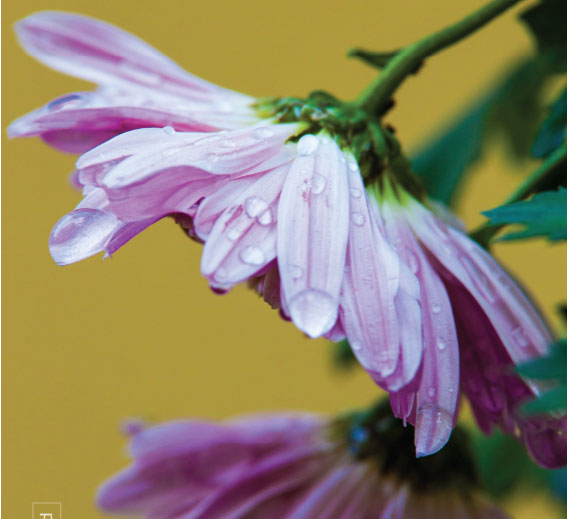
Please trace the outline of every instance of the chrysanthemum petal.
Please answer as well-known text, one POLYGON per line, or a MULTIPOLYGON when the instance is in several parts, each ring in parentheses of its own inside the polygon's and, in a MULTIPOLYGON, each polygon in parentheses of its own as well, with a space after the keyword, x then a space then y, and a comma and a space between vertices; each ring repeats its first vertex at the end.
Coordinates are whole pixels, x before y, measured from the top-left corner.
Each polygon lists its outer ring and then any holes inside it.
POLYGON ((250 99, 245 96, 221 88, 189 74, 169 59, 141 40, 114 26, 88 17, 67 13, 46 11, 34 14, 22 20, 15 25, 20 42, 27 52, 43 63, 59 71, 100 84, 116 84, 160 90, 170 94, 202 101, 215 94, 228 102, 232 99, 250 99))
POLYGON ((350 224, 346 265, 342 289, 340 314, 352 349, 362 366, 374 377, 381 380, 393 373, 398 362, 400 343, 400 333, 394 300, 399 288, 400 260, 397 254, 385 239, 369 209, 362 179, 356 163, 349 159, 349 165, 350 204, 350 224))
POLYGON ((327 137, 318 137, 307 135, 301 138, 297 146, 298 154, 292 165, 283 187, 278 210, 278 226, 277 251, 280 274, 291 317, 298 328, 311 337, 321 336, 332 328, 337 318, 340 289, 342 282, 348 234, 349 208, 348 186, 344 156, 336 144, 327 137))
POLYGON ((218 285, 233 285, 250 277, 276 258, 276 217, 277 201, 289 167, 281 167, 264 174, 237 197, 216 222, 205 244, 201 265, 202 274, 218 285))

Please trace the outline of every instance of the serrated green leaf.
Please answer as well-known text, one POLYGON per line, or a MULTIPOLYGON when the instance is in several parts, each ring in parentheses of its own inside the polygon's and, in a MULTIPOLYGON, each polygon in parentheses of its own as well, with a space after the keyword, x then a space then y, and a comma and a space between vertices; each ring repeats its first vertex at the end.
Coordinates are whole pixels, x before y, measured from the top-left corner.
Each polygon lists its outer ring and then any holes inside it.
POLYGON ((552 105, 548 116, 542 124, 532 147, 532 155, 539 158, 545 158, 560 146, 566 145, 567 137, 567 88, 552 105))
POLYGON ((512 232, 505 235, 500 240, 515 240, 543 236, 552 241, 567 240, 567 189, 561 188, 557 191, 544 191, 533 196, 530 200, 518 202, 501 206, 482 213, 490 219, 489 226, 497 226, 503 224, 519 224, 525 227, 524 231, 512 232))
POLYGON ((567 384, 567 339, 561 339, 552 346, 548 355, 544 357, 537 358, 516 367, 516 372, 524 377, 542 380, 549 379, 557 379, 564 380, 567 384))
POLYGON ((525 413, 529 414, 548 413, 550 412, 567 410, 567 386, 563 385, 559 387, 549 391, 537 399, 524 404, 522 408, 525 413))
POLYGON ((567 12, 567 2, 564 0, 542 0, 538 4, 523 12, 520 17, 526 24, 529 28, 536 41, 539 53, 547 56, 552 60, 557 71, 567 71, 567 32, 566 28, 567 12))
POLYGON ((392 51, 386 52, 375 52, 359 48, 355 48, 348 51, 347 56, 357 58, 369 65, 375 68, 381 69, 385 67, 392 58, 395 57, 399 50, 392 51))

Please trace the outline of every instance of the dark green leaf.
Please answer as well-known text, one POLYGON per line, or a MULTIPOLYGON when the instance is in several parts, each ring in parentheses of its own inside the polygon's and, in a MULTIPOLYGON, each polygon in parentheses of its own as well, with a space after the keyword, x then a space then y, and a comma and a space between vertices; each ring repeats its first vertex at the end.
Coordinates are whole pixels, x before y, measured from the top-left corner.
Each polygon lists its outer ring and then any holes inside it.
POLYGON ((483 213, 490 219, 489 226, 496 226, 502 224, 519 224, 525 226, 524 230, 509 233, 503 236, 500 240, 511 240, 524 239, 539 236, 546 236, 550 241, 567 240, 567 189, 560 187, 558 191, 544 191, 533 196, 530 200, 504 205, 483 213))
POLYGON ((516 486, 528 479, 541 484, 544 480, 544 471, 530 460, 524 448, 512 437, 495 430, 491 436, 477 435, 474 444, 480 481, 485 491, 493 497, 500 498, 515 490, 516 486))
POLYGON ((547 392, 539 398, 531 401, 527 403, 522 407, 523 411, 529 414, 547 413, 550 412, 567 410, 567 386, 563 385, 547 392))
POLYGON ((532 153, 535 157, 542 158, 546 157, 559 147, 566 144, 567 136, 567 88, 558 98, 552 106, 548 117, 546 118, 541 126, 532 148, 532 153))
POLYGON ((549 74, 546 64, 542 60, 526 59, 512 70, 490 91, 481 97, 451 123, 448 127, 416 153, 412 158, 412 166, 416 174, 420 177, 429 196, 450 205, 457 197, 460 184, 469 169, 482 155, 486 142, 495 134, 503 135, 513 155, 519 157, 528 157, 541 117, 542 109, 539 100, 542 87, 549 74))
POLYGON ((365 63, 375 68, 381 69, 385 67, 388 63, 399 51, 399 50, 387 52, 376 52, 370 51, 363 49, 355 48, 348 51, 347 56, 350 57, 354 57, 359 59, 365 63))
POLYGON ((547 356, 534 359, 526 363, 519 365, 516 369, 517 373, 525 377, 530 378, 543 380, 548 379, 563 379, 567 384, 567 339, 561 339, 551 347, 549 354, 547 356))
POLYGON ((521 18, 529 28, 536 41, 539 53, 547 56, 553 61, 554 65, 558 71, 567 71, 567 31, 566 27, 567 13, 567 2, 564 0, 542 0, 536 5, 525 11, 521 14, 521 18))
POLYGON ((347 340, 345 340, 335 343, 331 343, 333 364, 340 369, 349 369, 353 367, 358 364, 358 362, 347 340))

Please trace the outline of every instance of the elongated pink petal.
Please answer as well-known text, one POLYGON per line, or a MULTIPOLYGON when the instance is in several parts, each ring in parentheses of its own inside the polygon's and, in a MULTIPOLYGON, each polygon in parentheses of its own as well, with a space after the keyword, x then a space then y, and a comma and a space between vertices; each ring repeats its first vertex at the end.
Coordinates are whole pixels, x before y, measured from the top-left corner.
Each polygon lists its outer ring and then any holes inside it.
MULTIPOLYGON (((188 141, 183 143, 184 133, 172 132, 170 145, 163 147, 160 141, 159 145, 160 153, 156 153, 154 149, 138 153, 121 162, 104 177, 103 184, 107 189, 118 190, 126 186, 143 182, 163 171, 183 167, 218 175, 234 175, 244 172, 278 154, 283 144, 303 126, 299 124, 292 123, 273 126, 268 130, 271 134, 267 137, 263 127, 243 129, 224 133, 204 134, 187 134, 188 141), (195 135, 201 135, 199 139, 195 140, 195 135)), ((110 146, 111 141, 103 146, 110 146)), ((105 153, 103 148, 100 152, 105 153)))
POLYGON ((328 138, 307 135, 301 138, 297 146, 298 155, 294 161, 283 187, 278 210, 277 256, 283 290, 289 307, 290 315, 297 327, 311 337, 321 336, 332 328, 337 318, 340 288, 342 284, 348 234, 349 208, 348 186, 344 156, 336 144, 328 138))
POLYGON ((18 22, 16 29, 20 42, 27 52, 46 65, 65 73, 101 84, 115 84, 139 87, 199 101, 207 100, 214 96, 226 102, 249 102, 250 98, 218 87, 187 73, 172 61, 141 40, 109 24, 83 16, 67 13, 47 11, 34 14, 18 22))
POLYGON ((224 212, 215 224, 205 244, 201 265, 202 274, 216 284, 230 286, 249 278, 276 258, 276 206, 288 168, 283 167, 264 174, 246 189, 224 212))
MULTIPOLYGON (((514 363, 520 363, 543 354, 547 350, 552 339, 544 324, 530 302, 504 270, 485 252, 475 243, 460 232, 447 227, 418 204, 413 203, 411 224, 420 239, 446 271, 467 289, 482 308, 514 363)), ((537 392, 537 384, 530 384, 537 392)))
POLYGON ((196 215, 194 223, 196 233, 203 241, 208 237, 218 219, 230 205, 234 201, 239 199, 243 192, 260 179, 258 175, 251 175, 235 179, 225 185, 210 196, 200 205, 196 215))
POLYGON ((400 333, 394 300, 399 288, 399 278, 400 260, 397 254, 386 241, 369 209, 363 183, 356 162, 349 160, 350 208, 350 223, 347 258, 341 298, 341 318, 352 349, 362 366, 374 377, 380 380, 393 373, 398 362, 400 343, 400 333))

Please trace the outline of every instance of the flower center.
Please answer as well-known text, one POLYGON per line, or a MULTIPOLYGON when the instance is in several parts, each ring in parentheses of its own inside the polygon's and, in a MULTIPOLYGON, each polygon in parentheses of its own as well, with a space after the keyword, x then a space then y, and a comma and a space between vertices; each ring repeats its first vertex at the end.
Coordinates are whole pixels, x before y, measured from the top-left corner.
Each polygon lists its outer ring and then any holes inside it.
POLYGON ((356 412, 337 419, 331 427, 332 439, 344 442, 350 454, 358 460, 375 463, 383 476, 394 476, 397 480, 409 483, 414 491, 421 492, 448 489, 467 493, 479 486, 473 456, 470 450, 468 438, 464 430, 458 427, 453 431, 451 439, 439 453, 416 459, 414 443, 414 428, 409 425, 404 427, 400 420, 394 417, 386 400, 365 412, 356 412))

